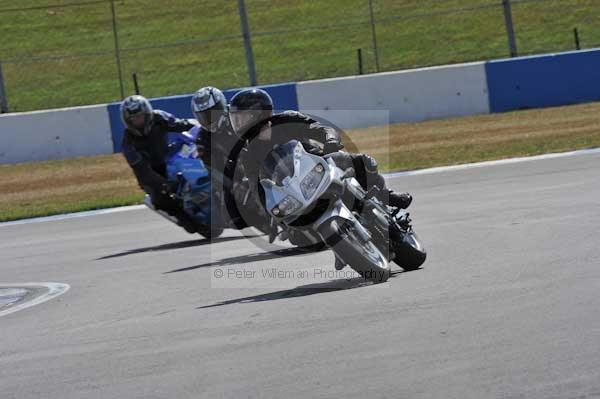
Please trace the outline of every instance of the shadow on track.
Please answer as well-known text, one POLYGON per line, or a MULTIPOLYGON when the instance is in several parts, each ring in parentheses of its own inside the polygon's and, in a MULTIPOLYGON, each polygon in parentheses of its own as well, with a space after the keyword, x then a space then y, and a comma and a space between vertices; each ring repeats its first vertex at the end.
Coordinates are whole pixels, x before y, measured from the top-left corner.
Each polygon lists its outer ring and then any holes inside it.
MULTIPOLYGON (((283 290, 252 296, 233 299, 220 302, 210 305, 201 306, 196 309, 204 309, 221 306, 235 304, 251 303, 301 297, 337 291, 360 288, 373 285, 373 283, 365 281, 362 277, 356 277, 358 278, 332 280, 322 283, 310 284, 296 287, 292 289, 283 290)), ((406 273, 403 271, 392 271, 390 278, 393 278, 400 274, 406 273)))
POLYGON ((213 243, 219 243, 254 238, 260 236, 256 235, 254 236, 246 236, 226 237, 213 239, 212 241, 205 239, 191 240, 154 246, 135 249, 115 254, 108 255, 94 260, 103 260, 147 252, 171 250, 206 245, 213 243))
POLYGON ((261 253, 225 258, 218 261, 201 264, 199 265, 181 268, 162 273, 167 274, 188 271, 206 267, 223 266, 230 266, 250 263, 290 256, 294 256, 311 255, 315 253, 314 251, 307 251, 296 248, 287 248, 278 250, 261 253))

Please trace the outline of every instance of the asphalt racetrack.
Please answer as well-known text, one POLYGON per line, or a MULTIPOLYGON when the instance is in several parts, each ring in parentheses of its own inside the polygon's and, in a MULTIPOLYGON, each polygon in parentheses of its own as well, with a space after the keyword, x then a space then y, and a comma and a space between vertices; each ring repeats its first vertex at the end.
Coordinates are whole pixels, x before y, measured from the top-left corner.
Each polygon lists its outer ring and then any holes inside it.
POLYGON ((569 157, 391 178, 390 186, 412 192, 416 198, 411 208, 414 224, 430 254, 423 269, 405 273, 399 268, 386 284, 372 285, 347 275, 333 275, 333 253, 300 254, 281 245, 265 247, 264 237, 246 238, 229 230, 219 242, 209 245, 145 209, 52 222, 0 226, 0 285, 44 281, 70 285, 70 290, 52 300, 0 317, 0 395, 1 399, 66 398, 486 398, 600 398, 600 153, 569 157))

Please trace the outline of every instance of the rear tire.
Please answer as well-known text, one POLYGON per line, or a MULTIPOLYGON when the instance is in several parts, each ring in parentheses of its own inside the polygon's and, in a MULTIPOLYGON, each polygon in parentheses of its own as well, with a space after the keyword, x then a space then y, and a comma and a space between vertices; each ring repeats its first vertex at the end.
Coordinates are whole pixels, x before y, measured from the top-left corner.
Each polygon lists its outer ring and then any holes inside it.
POLYGON ((415 232, 411 230, 403 236, 402 241, 394 242, 393 246, 395 254, 393 261, 406 271, 411 271, 419 269, 421 265, 425 262, 427 255, 426 251, 420 242, 415 232))
POLYGON ((349 221, 342 224, 337 220, 334 219, 321 226, 320 232, 326 243, 336 254, 340 258, 364 278, 375 283, 381 283, 387 281, 390 276, 390 270, 389 265, 386 259, 379 249, 370 240, 366 242, 360 238, 355 228, 349 221))

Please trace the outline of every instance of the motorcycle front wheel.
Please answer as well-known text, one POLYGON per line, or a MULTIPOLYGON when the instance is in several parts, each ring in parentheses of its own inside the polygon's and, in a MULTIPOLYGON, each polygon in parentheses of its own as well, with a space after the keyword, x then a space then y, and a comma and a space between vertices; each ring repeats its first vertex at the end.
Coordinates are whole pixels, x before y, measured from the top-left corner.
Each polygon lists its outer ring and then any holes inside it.
POLYGON ((340 258, 354 270, 367 280, 377 283, 381 283, 387 281, 390 276, 390 269, 387 260, 378 248, 369 240, 364 240, 359 234, 353 224, 348 222, 342 223, 335 219, 332 219, 320 227, 319 231, 324 240, 327 244, 336 254, 340 258))
POLYGON ((201 225, 197 227, 197 231, 200 235, 209 240, 213 240, 217 238, 223 233, 224 229, 221 227, 212 227, 209 225, 201 225))

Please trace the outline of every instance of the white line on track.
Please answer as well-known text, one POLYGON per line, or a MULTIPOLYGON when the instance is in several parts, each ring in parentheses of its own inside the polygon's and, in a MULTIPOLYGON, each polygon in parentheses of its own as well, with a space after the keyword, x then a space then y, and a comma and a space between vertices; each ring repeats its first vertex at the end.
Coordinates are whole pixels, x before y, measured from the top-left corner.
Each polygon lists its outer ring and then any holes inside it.
POLYGON ((63 294, 70 289, 69 284, 45 282, 43 283, 33 283, 11 284, 4 284, 0 283, 0 288, 37 288, 44 287, 48 289, 48 291, 32 300, 26 301, 4 310, 0 311, 0 317, 46 302, 63 294))
POLYGON ((123 212, 142 209, 147 207, 144 205, 136 205, 132 206, 129 206, 82 212, 58 215, 45 217, 25 219, 21 220, 0 223, 0 227, 19 225, 35 223, 57 221, 85 217, 108 214, 123 212))
POLYGON ((536 161, 572 157, 585 155, 600 154, 600 148, 589 149, 559 153, 553 153, 535 156, 514 158, 504 159, 492 161, 485 161, 481 162, 433 168, 384 174, 385 178, 394 178, 398 177, 422 175, 439 173, 466 170, 484 167, 488 167, 513 164, 536 161))
MULTIPOLYGON (((600 154, 600 148, 589 149, 560 153, 554 153, 535 156, 514 158, 450 166, 440 167, 410 171, 399 172, 384 174, 384 178, 393 178, 440 173, 473 169, 475 168, 488 167, 544 160, 580 156, 585 155, 600 154)), ((130 206, 83 212, 20 220, 0 223, 0 227, 2 227, 63 220, 100 215, 129 211, 144 209, 145 205, 130 206)))

